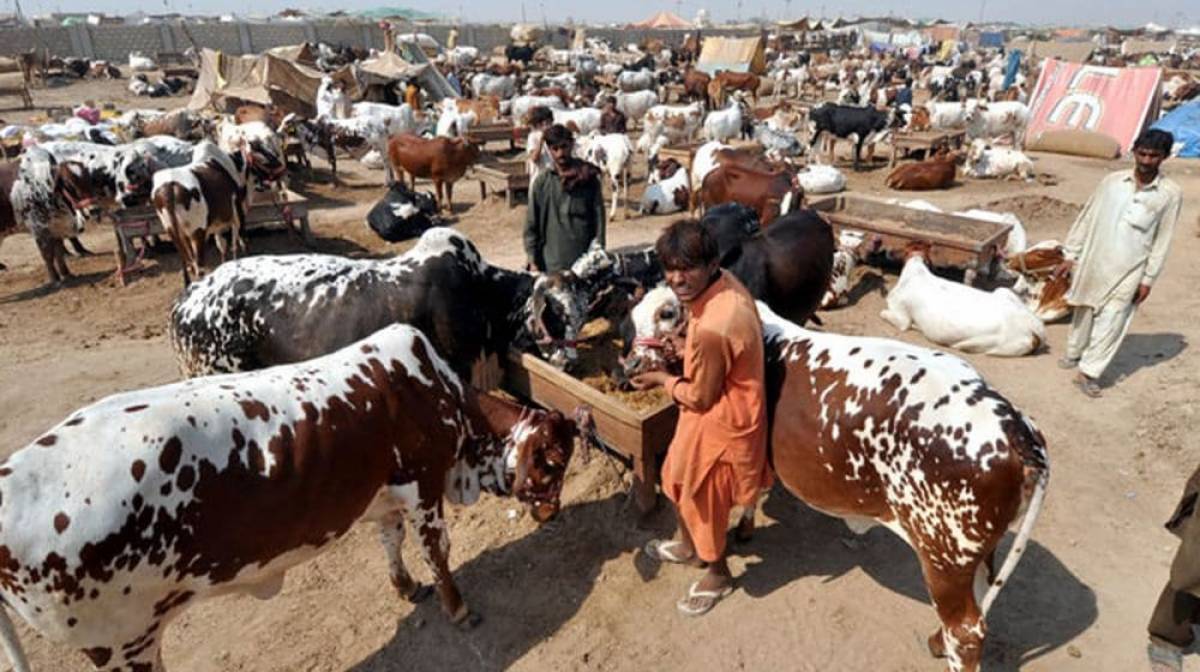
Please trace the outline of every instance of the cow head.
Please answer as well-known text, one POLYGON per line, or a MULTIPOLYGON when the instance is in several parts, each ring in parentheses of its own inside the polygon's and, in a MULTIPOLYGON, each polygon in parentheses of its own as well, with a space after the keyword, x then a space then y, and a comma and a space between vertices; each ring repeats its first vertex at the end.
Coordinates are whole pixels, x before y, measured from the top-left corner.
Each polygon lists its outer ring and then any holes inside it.
POLYGON ((144 202, 150 195, 154 173, 161 168, 154 159, 152 155, 147 152, 131 151, 122 156, 117 165, 116 178, 117 199, 122 207, 132 207, 144 202))
POLYGON ((561 508, 561 492, 570 459, 575 449, 576 438, 583 442, 584 454, 595 439, 595 427, 590 408, 586 406, 579 406, 570 419, 558 411, 535 411, 525 414, 508 435, 505 442, 506 477, 509 481, 509 490, 515 498, 528 506, 532 517, 539 523, 546 522, 555 516, 561 508))
POLYGON ((286 164, 280 155, 262 139, 251 139, 243 144, 242 151, 247 163, 248 171, 253 175, 260 186, 275 183, 282 179, 286 173, 286 164))
POLYGON ((665 286, 659 286, 649 291, 629 313, 633 328, 632 339, 627 339, 622 361, 623 372, 628 378, 651 371, 679 372, 682 366, 681 354, 674 345, 674 339, 683 334, 687 324, 687 311, 671 289, 665 286))
POLYGON ((524 324, 525 330, 542 357, 557 368, 568 370, 578 361, 577 338, 587 318, 588 303, 586 289, 576 276, 568 270, 540 275, 535 278, 532 290, 524 308, 524 324))
POLYGON ((86 220, 99 217, 103 210, 100 200, 99 188, 95 183, 91 173, 84 164, 76 161, 63 161, 56 166, 54 172, 54 192, 60 195, 67 203, 76 218, 77 228, 81 230, 86 220))

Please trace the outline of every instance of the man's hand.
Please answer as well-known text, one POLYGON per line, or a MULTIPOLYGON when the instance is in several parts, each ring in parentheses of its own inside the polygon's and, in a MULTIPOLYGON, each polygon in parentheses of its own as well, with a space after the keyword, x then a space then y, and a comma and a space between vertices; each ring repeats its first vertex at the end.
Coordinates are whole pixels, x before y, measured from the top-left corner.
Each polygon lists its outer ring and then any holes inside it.
POLYGON ((1146 300, 1150 293, 1151 287, 1142 283, 1138 288, 1133 300, 1133 305, 1138 306, 1146 300))
POLYGON ((1052 273, 1051 278, 1057 280, 1063 277, 1070 277, 1073 270, 1074 262, 1069 260, 1065 260, 1057 266, 1052 273))
POLYGON ((636 390, 645 390, 664 385, 666 381, 670 378, 670 375, 661 371, 653 371, 637 375, 630 379, 630 383, 636 390))
POLYGON ((525 266, 525 270, 530 273, 535 273, 540 272, 536 265, 532 260, 528 260, 525 266))

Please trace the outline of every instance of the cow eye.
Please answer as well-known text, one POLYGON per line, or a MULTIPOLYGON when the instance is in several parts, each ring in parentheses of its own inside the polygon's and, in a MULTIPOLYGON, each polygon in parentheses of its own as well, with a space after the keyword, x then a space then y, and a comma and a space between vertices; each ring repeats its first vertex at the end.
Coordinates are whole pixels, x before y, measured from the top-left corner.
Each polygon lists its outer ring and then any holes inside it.
POLYGON ((661 318, 665 320, 671 320, 675 319, 676 315, 676 311, 672 308, 664 308, 661 312, 661 318))

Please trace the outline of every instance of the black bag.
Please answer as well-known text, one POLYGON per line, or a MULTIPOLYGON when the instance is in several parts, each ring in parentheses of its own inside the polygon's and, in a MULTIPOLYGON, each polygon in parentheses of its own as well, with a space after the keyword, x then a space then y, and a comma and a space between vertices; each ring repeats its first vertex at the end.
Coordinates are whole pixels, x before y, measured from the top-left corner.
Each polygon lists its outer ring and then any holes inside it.
POLYGON ((440 224, 434 197, 428 192, 413 192, 398 182, 393 184, 386 194, 370 211, 367 216, 367 221, 371 229, 387 242, 397 242, 418 236, 426 230, 440 224))

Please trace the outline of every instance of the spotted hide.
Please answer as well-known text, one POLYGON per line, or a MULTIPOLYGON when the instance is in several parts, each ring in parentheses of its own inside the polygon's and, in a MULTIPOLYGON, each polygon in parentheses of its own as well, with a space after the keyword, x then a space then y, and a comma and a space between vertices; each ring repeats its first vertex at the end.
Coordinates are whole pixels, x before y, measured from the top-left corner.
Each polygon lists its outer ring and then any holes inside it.
MULTIPOLYGON (((761 302, 757 303, 764 330, 771 460, 779 480, 790 492, 817 510, 842 518, 856 533, 882 523, 914 548, 942 626, 928 639, 932 653, 945 656, 951 672, 978 672, 985 634, 985 616, 1025 550, 1048 483, 1049 465, 1043 436, 1029 419, 986 383, 968 363, 951 355, 885 339, 853 337, 806 330, 779 317, 761 302), (995 572, 995 551, 1007 531, 1020 517, 1019 529, 1002 566, 995 572)), ((650 291, 633 312, 638 344, 628 362, 664 364, 661 337, 677 329, 687 316, 668 289, 650 291)))
POLYGON ((392 323, 409 323, 421 329, 464 379, 473 379, 472 366, 503 355, 510 346, 536 351, 557 366, 565 367, 576 361, 575 339, 585 320, 586 302, 573 275, 566 272, 540 276, 504 270, 487 264, 467 237, 449 228, 429 228, 409 253, 382 261, 313 254, 251 257, 225 263, 185 290, 171 311, 170 334, 183 374, 189 376, 254 369, 312 358, 346 345, 392 323))
POLYGON ((471 504, 484 491, 517 497, 540 522, 557 514, 562 480, 580 429, 590 438, 590 414, 583 408, 575 420, 475 394, 460 381, 416 328, 394 325, 323 358, 255 372, 216 376, 113 396, 78 411, 0 465, 0 598, 46 637, 84 651, 100 669, 136 672, 161 672, 160 648, 166 625, 192 603, 220 593, 247 592, 265 600, 280 591, 286 571, 320 554, 361 520, 378 521, 393 584, 402 598, 419 598, 429 594, 408 574, 401 557, 405 519, 417 535, 446 613, 459 625, 476 622, 457 590, 448 566, 449 543, 441 502, 471 504))

